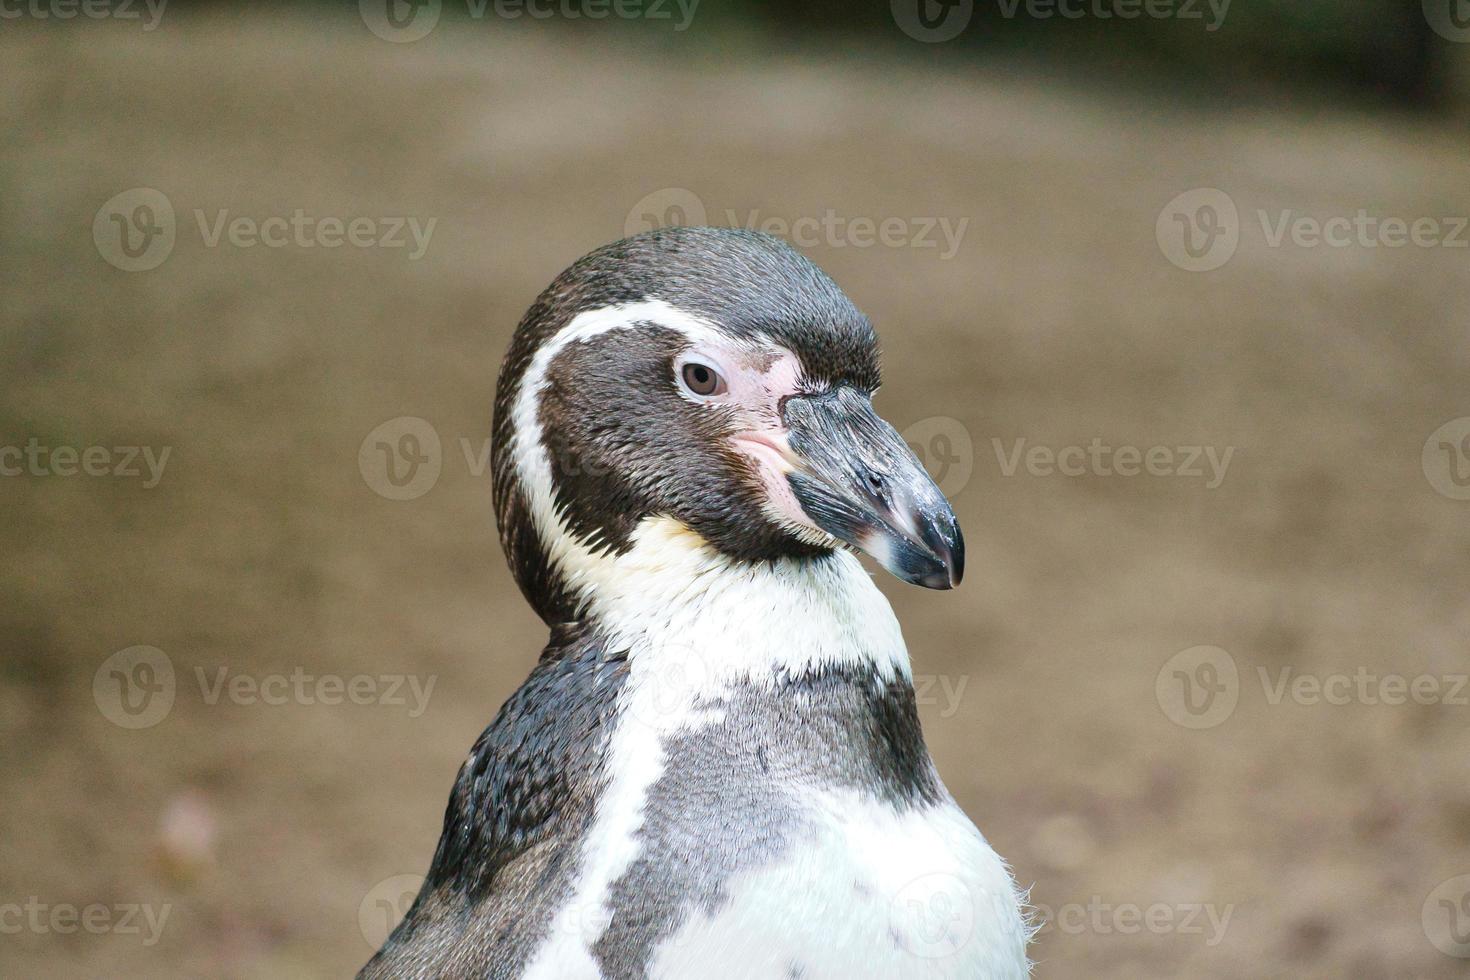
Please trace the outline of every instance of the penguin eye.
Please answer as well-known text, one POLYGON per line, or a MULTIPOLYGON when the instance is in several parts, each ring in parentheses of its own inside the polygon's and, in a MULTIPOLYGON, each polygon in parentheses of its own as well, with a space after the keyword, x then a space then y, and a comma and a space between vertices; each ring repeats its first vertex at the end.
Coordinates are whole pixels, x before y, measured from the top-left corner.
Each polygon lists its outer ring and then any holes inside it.
POLYGON ((707 397, 725 393, 727 389, 725 381, 712 367, 696 362, 691 362, 684 365, 681 372, 681 378, 686 388, 695 395, 707 397))

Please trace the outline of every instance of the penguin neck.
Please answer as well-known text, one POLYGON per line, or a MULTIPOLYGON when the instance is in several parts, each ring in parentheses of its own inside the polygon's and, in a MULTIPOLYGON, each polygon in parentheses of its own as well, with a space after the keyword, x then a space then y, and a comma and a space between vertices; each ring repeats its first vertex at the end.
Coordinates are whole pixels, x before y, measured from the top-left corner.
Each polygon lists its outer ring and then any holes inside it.
POLYGON ((910 685, 910 665, 900 628, 888 602, 854 556, 842 550, 817 558, 741 563, 718 552, 696 533, 669 517, 642 521, 629 548, 564 570, 569 586, 582 596, 583 621, 607 638, 611 649, 626 650, 634 679, 655 677, 670 702, 701 698, 739 684, 767 685, 835 670, 872 675, 879 683, 910 685))

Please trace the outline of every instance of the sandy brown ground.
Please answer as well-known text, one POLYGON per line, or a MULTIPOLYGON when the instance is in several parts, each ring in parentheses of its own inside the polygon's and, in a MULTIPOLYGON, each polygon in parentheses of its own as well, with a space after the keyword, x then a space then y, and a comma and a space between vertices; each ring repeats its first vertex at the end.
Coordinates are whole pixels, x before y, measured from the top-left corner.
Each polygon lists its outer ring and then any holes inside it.
POLYGON ((112 23, 0 31, 4 67, 0 431, 4 445, 172 447, 163 479, 24 475, 1 480, 4 618, 0 687, 0 903, 143 905, 169 913, 156 944, 118 927, 102 936, 30 926, 0 935, 4 977, 345 976, 371 954, 358 915, 382 880, 426 867, 451 779, 469 744, 531 665, 544 633, 506 576, 492 526, 487 477, 464 457, 484 444, 496 368, 513 324, 538 290, 573 257, 621 234, 633 204, 663 187, 693 190, 715 224, 737 214, 970 219, 960 250, 822 245, 808 250, 874 318, 886 343, 885 413, 903 427, 933 415, 955 418, 972 444, 973 476, 953 496, 969 541, 969 576, 958 594, 926 593, 881 580, 902 618, 918 674, 935 680, 924 713, 929 742, 951 790, 1056 920, 1036 944, 1037 977, 1462 977, 1468 965, 1431 945, 1420 916, 1432 888, 1470 870, 1470 706, 1271 703, 1257 673, 1450 675, 1468 670, 1470 504, 1436 493, 1421 468, 1421 447, 1441 423, 1470 414, 1470 252, 1445 248, 1267 248, 1254 210, 1409 217, 1470 214, 1470 161, 1463 132, 1401 118, 1178 105, 1144 91, 1088 95, 999 67, 941 75, 922 58, 886 63, 697 48, 697 56, 471 26, 400 47, 377 40, 357 22, 178 17, 148 35, 112 23), (401 249, 204 246, 193 209, 237 215, 437 216, 429 251, 415 263, 401 249), (1226 478, 1004 475, 994 445, 1084 446, 1097 436, 1110 445, 1235 448, 1226 478), (436 686, 418 718, 404 705, 209 702, 196 677, 407 674, 436 686), (1190 274, 1163 258, 1154 219, 1172 196, 1201 185, 1227 190, 1243 215, 1240 251, 1219 271, 1190 274), (90 236, 94 212, 114 194, 139 185, 163 190, 180 216, 175 251, 157 270, 129 274, 104 263, 90 236), (413 501, 385 500, 359 472, 358 448, 374 426, 402 415, 428 419, 444 443, 438 485, 413 501), (1199 644, 1225 648, 1239 667, 1239 707, 1215 727, 1192 731, 1168 720, 1154 684, 1169 657, 1199 644), (164 650, 176 672, 176 703, 154 727, 124 730, 99 711, 93 676, 111 653, 140 643, 164 650), (1127 906, 1155 907, 1155 928, 1140 925, 1127 906))

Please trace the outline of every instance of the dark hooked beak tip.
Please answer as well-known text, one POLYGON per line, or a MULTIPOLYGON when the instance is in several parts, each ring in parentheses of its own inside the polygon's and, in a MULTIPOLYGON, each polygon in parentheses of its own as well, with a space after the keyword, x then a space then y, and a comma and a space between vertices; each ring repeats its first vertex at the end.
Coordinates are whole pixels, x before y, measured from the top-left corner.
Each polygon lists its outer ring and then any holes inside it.
POLYGON ((942 530, 938 523, 923 523, 921 535, 923 543, 930 554, 923 557, 914 577, 910 581, 923 587, 938 590, 946 590, 954 588, 960 584, 964 571, 964 542, 959 527, 951 518, 948 529, 942 530))
POLYGON ((932 589, 952 589, 960 583, 964 569, 964 543, 952 508, 921 462, 897 432, 874 412, 869 395, 842 387, 830 393, 787 399, 782 413, 799 466, 788 478, 796 499, 812 523, 840 541, 868 555, 902 581, 932 589))

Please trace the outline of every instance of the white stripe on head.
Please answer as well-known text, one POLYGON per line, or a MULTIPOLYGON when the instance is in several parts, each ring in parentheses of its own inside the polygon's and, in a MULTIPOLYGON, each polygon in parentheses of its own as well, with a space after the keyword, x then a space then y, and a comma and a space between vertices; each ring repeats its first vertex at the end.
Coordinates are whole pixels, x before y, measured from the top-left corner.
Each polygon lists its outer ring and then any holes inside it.
POLYGON ((548 386, 547 374, 553 361, 568 346, 595 338, 615 330, 630 329, 649 324, 679 332, 694 342, 720 337, 718 327, 660 300, 643 301, 584 311, 539 347, 520 381, 513 408, 513 449, 512 456, 540 544, 549 563, 564 576, 573 595, 579 593, 578 584, 598 566, 608 564, 606 556, 595 551, 567 527, 555 500, 551 462, 545 446, 539 414, 541 396, 548 386))

